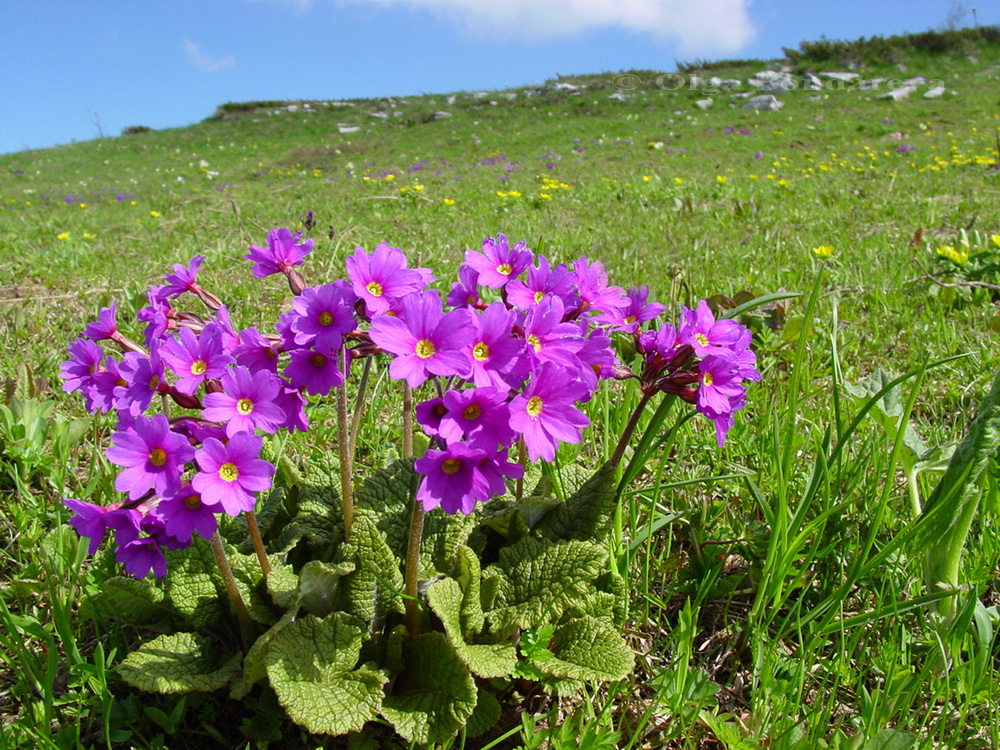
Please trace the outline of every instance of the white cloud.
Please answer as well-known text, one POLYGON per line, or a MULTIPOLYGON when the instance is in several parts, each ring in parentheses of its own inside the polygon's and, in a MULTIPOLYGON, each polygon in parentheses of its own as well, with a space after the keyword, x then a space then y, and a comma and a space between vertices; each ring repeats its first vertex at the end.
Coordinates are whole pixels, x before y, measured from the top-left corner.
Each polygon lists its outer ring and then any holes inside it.
POLYGON ((493 38, 527 38, 540 39, 564 37, 594 30, 616 28, 652 36, 677 47, 681 56, 699 56, 733 53, 745 47, 755 34, 748 12, 751 0, 341 0, 341 2, 370 3, 385 7, 404 6, 427 10, 443 20, 460 25, 475 33, 487 33, 493 38))
POLYGON ((188 61, 196 67, 205 72, 214 72, 231 66, 235 64, 235 58, 232 54, 222 58, 217 58, 210 55, 202 50, 200 45, 189 40, 184 40, 184 46, 185 54, 188 61))

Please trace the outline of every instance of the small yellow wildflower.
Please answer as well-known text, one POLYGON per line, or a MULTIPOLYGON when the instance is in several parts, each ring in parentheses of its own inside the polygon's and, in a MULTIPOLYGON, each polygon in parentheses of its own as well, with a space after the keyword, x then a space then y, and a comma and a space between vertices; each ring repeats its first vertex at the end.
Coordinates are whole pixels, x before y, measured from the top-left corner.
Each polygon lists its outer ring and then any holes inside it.
POLYGON ((790 184, 790 180, 786 179, 779 179, 777 182, 778 185, 782 187, 786 186, 790 184))
POLYGON ((813 248, 813 252, 818 256, 823 257, 829 257, 833 255, 834 251, 834 247, 831 245, 821 245, 813 248))
POLYGON ((957 251, 953 246, 947 245, 937 249, 937 255, 947 258, 959 265, 965 264, 969 258, 968 252, 964 251, 957 251))
POLYGON ((674 180, 675 184, 682 184, 683 182, 683 178, 679 177, 675 177, 674 180))
POLYGON ((161 215, 158 211, 152 210, 150 212, 150 216, 153 218, 159 218, 161 215))
POLYGON ((643 179, 644 182, 651 182, 653 178, 651 175, 643 175, 642 179, 643 179))
POLYGON ((388 181, 392 181, 396 178, 394 174, 388 174, 386 175, 385 176, 385 180, 388 181))
POLYGON ((715 179, 717 183, 721 184, 725 184, 728 180, 728 178, 724 175, 717 175, 715 179))
POLYGON ((84 232, 82 236, 86 239, 92 239, 96 238, 96 234, 95 234, 84 232))
POLYGON ((522 193, 518 191, 512 191, 514 190, 507 192, 507 196, 516 198, 522 196, 522 193))
POLYGON ((413 189, 417 192, 421 192, 424 190, 424 186, 419 184, 413 186, 413 189))
POLYGON ((135 206, 137 205, 137 201, 133 200, 129 202, 130 207, 131 206, 135 206))
POLYGON ((455 200, 450 198, 443 198, 443 203, 448 206, 456 205, 455 204, 455 200))
POLYGON ((507 197, 507 193, 503 191, 495 191, 497 196, 501 198, 507 197))
POLYGON ((1000 247, 1000 234, 993 234, 995 235, 991 235, 991 240, 996 247, 1000 247))
POLYGON ((78 204, 80 208, 86 208, 86 203, 81 203, 79 204, 78 204))
POLYGON ((543 192, 539 194, 539 197, 544 200, 548 200, 551 199, 551 195, 543 192))
POLYGON ((65 240, 69 238, 70 237, 70 233, 66 232, 62 232, 62 233, 57 234, 56 238, 59 240, 65 240))

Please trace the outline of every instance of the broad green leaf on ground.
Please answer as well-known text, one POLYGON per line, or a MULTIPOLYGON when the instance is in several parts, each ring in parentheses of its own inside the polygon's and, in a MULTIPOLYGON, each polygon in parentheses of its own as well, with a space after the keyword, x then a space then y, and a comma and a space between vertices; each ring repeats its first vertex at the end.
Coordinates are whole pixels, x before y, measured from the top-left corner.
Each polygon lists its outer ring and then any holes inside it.
POLYGON ((482 678, 496 678, 511 675, 517 662, 516 650, 513 644, 506 639, 499 643, 481 644, 471 644, 466 641, 466 631, 463 626, 461 614, 463 601, 463 592, 459 583, 453 579, 446 578, 431 585, 427 590, 428 604, 442 622, 449 640, 458 655, 473 673, 482 678))
POLYGON ((194 628, 203 629, 220 621, 223 617, 222 599, 225 595, 224 590, 217 587, 213 575, 218 567, 209 541, 195 535, 191 545, 185 549, 168 552, 166 556, 170 575, 166 578, 167 594, 171 604, 194 628))
POLYGON ((534 663, 542 671, 553 676, 586 681, 611 681, 623 679, 631 673, 634 666, 634 656, 614 625, 608 618, 582 617, 568 622, 558 627, 548 648, 552 655, 535 658, 534 663))
POLYGON ((396 679, 392 694, 385 697, 381 712, 383 717, 391 723, 398 733, 408 740, 422 745, 445 742, 450 739, 464 726, 475 709, 477 692, 473 677, 443 633, 430 632, 420 635, 406 644, 404 672, 396 679))
POLYGON ((605 464, 562 503, 547 513, 537 525, 538 531, 544 536, 554 541, 571 540, 598 540, 609 530, 616 499, 615 467, 605 464))
POLYGON ((198 634, 186 632, 160 636, 130 653, 118 667, 119 674, 130 685, 146 692, 169 693, 204 692, 220 689, 240 675, 242 654, 228 655, 224 646, 198 634))
POLYGON ((270 628, 258 637, 247 652, 243 660, 242 675, 232 683, 230 691, 230 698, 240 700, 247 695, 254 684, 266 676, 265 660, 270 644, 274 637, 290 624, 296 621, 298 611, 298 607, 294 607, 285 613, 283 617, 270 628))
POLYGON ((264 662, 269 681, 281 704, 293 720, 313 733, 336 735, 361 731, 365 723, 376 716, 382 699, 382 686, 386 679, 383 675, 365 667, 355 669, 362 643, 362 631, 348 615, 337 612, 324 619, 309 615, 286 626, 270 640, 264 662))
POLYGON ((131 624, 144 624, 158 620, 162 621, 170 612, 170 608, 165 602, 165 594, 162 589, 149 583, 145 579, 139 580, 131 577, 115 576, 103 582, 99 591, 84 601, 86 607, 103 618, 118 619, 131 624))
POLYGON ((341 579, 343 598, 343 609, 369 623, 370 631, 379 630, 388 612, 403 612, 401 593, 404 585, 398 559, 393 553, 379 530, 367 515, 358 515, 355 519, 350 542, 340 547, 344 562, 353 562, 355 570, 341 579))
POLYGON ((461 616, 464 627, 467 631, 477 633, 482 631, 485 625, 485 617, 482 605, 481 588, 482 571, 478 555, 470 547, 464 546, 459 550, 457 572, 457 579, 462 588, 463 594, 461 609, 461 616))
POLYGON ((390 549, 399 560, 405 557, 412 505, 418 483, 418 477, 413 468, 413 462, 409 459, 401 459, 395 461, 385 469, 380 469, 370 474, 355 495, 355 505, 357 516, 367 516, 383 534, 390 549))
POLYGON ((475 709, 467 721, 465 734, 469 737, 477 737, 491 730, 499 721, 502 711, 500 704, 491 692, 480 686, 477 690, 477 700, 475 709))
POLYGON ((355 562, 343 562, 335 565, 316 561, 309 561, 303 567, 297 579, 298 587, 297 604, 318 617, 324 617, 334 611, 339 601, 342 578, 356 570, 355 562))
POLYGON ((558 618, 564 610, 591 593, 594 580, 601 574, 607 559, 607 549, 603 545, 580 541, 566 541, 554 543, 532 537, 525 537, 515 544, 501 549, 499 562, 487 569, 498 569, 504 574, 498 589, 494 609, 487 612, 487 617, 495 629, 505 632, 518 628, 531 628, 558 618))
POLYGON ((915 734, 901 730, 889 728, 882 731, 863 746, 861 750, 908 750, 916 744, 918 738, 915 734))
POLYGON ((299 598, 299 577, 294 572, 292 566, 279 562, 278 556, 270 555, 271 571, 266 580, 266 587, 273 603, 277 607, 286 610, 294 606, 299 598))

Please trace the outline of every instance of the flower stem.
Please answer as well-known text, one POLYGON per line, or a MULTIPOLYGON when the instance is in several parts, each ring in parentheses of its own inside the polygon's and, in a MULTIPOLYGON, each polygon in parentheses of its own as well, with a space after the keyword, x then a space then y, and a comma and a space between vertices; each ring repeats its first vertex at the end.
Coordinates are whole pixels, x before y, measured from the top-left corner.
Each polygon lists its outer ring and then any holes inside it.
POLYGON ((412 415, 412 391, 408 383, 403 383, 403 422, 402 449, 404 458, 411 458, 413 454, 412 415))
POLYGON ((245 604, 239 591, 225 552, 221 536, 217 530, 212 537, 212 544, 217 563, 224 582, 227 593, 236 612, 240 625, 242 641, 245 648, 249 648, 256 638, 256 629, 245 604))
POLYGON ((415 639, 419 632, 420 609, 417 596, 420 561, 420 551, 425 513, 423 506, 419 501, 414 500, 410 526, 406 560, 404 590, 405 618, 410 637, 415 639))
POLYGON ((367 385, 373 360, 373 357, 367 357, 365 361, 358 387, 358 392, 356 396, 354 407, 354 413, 352 419, 350 437, 350 453, 352 457, 355 455, 356 443, 358 433, 363 412, 362 406, 364 397, 367 389, 367 385))
POLYGON ((352 459, 350 447, 346 386, 346 382, 337 387, 338 443, 342 509, 344 525, 344 537, 346 542, 350 540, 353 523, 354 513, 351 478, 352 474, 352 459))
POLYGON ((646 406, 653 394, 649 394, 643 393, 630 418, 620 438, 610 461, 611 465, 618 466, 621 460, 646 406))
MULTIPOLYGON (((518 450, 518 462, 522 467, 526 465, 527 455, 526 445, 522 436, 517 440, 518 450)), ((522 500, 524 489, 523 472, 516 480, 515 496, 517 500, 522 500)))
POLYGON ((246 512, 246 517, 249 533, 265 579, 271 573, 271 566, 265 550, 254 510, 250 510, 246 512))

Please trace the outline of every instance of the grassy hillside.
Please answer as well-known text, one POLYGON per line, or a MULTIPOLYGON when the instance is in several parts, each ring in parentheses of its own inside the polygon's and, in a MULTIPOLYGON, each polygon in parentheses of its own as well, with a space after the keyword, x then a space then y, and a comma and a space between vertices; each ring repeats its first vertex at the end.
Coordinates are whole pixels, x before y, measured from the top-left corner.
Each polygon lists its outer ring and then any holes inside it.
MULTIPOLYGON (((724 449, 716 450, 710 425, 693 423, 647 474, 624 521, 631 548, 631 634, 641 662, 634 682, 566 704, 528 700, 539 739, 549 726, 587 726, 592 747, 897 747, 986 747, 998 745, 997 614, 998 507, 995 476, 984 483, 985 504, 973 528, 962 575, 968 620, 943 641, 920 599, 921 555, 899 541, 910 521, 908 488, 889 434, 868 417, 832 467, 821 463, 860 407, 842 388, 881 368, 900 374, 961 353, 969 355, 926 371, 912 395, 912 424, 928 446, 952 444, 964 435, 998 367, 1000 263, 1000 45, 983 35, 963 37, 945 52, 917 45, 804 46, 785 60, 693 63, 677 74, 646 71, 569 76, 531 88, 364 100, 226 104, 199 124, 0 156, 0 364, 7 407, 0 422, 0 612, 7 629, 0 648, 0 730, 13 746, 105 746, 105 735, 143 747, 235 746, 253 736, 241 722, 254 707, 205 698, 184 703, 159 697, 150 704, 105 670, 137 635, 124 626, 98 623, 84 606, 113 568, 107 557, 93 567, 49 541, 68 516, 60 501, 100 486, 101 444, 112 428, 61 391, 58 373, 68 342, 114 298, 128 323, 170 266, 205 254, 204 274, 244 325, 259 325, 287 305, 287 290, 252 279, 242 255, 272 228, 287 226, 317 241, 305 274, 312 283, 340 278, 346 254, 384 242, 407 251, 414 264, 448 269, 497 231, 557 260, 600 259, 618 285, 650 284, 653 297, 673 307, 703 298, 790 290, 804 295, 751 319, 763 378, 724 449), (752 75, 788 65, 796 82, 776 111, 746 111, 752 75), (848 65, 873 87, 826 78, 818 91, 802 87, 803 73, 849 72, 848 65), (927 78, 902 102, 877 98, 915 75, 927 78), (836 594, 839 617, 822 621, 803 616, 836 594), (869 566, 853 567, 883 549, 896 550, 869 566), (923 97, 937 82, 947 90, 938 98, 923 97), (728 90, 710 78, 739 80, 728 90)), ((384 424, 365 426, 363 461, 378 466, 385 459, 384 424)), ((942 475, 929 467, 913 480, 925 498, 942 475)), ((297 461, 321 449, 315 437, 288 447, 297 461)), ((599 432, 581 451, 589 459, 608 448, 599 432)), ((553 747, 576 747, 549 735, 553 747)))

